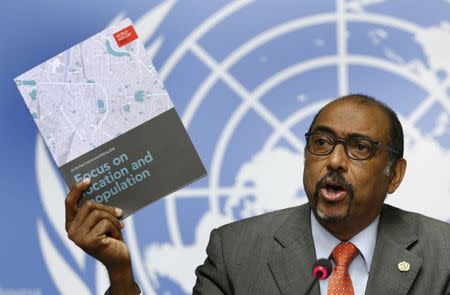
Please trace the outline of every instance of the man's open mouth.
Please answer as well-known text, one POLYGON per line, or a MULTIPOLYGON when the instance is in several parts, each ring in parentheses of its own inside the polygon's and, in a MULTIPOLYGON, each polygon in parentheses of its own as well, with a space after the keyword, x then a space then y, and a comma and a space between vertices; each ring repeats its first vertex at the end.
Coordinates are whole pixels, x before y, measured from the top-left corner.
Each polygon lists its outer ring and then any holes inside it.
POLYGON ((348 193, 344 186, 343 186, 337 184, 327 183, 321 187, 321 194, 324 199, 328 201, 333 202, 339 201, 345 199, 348 194, 348 193))

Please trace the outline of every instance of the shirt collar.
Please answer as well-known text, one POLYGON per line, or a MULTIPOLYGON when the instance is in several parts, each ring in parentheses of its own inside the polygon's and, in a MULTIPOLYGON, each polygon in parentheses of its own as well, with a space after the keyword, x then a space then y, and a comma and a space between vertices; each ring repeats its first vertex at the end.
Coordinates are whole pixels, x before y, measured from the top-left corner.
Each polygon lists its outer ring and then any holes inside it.
MULTIPOLYGON (((379 214, 367 227, 351 239, 349 242, 351 242, 357 247, 361 254, 367 268, 367 272, 369 272, 371 266, 376 240, 380 216, 379 214)), ((328 232, 317 220, 314 214, 311 211, 311 226, 314 244, 317 258, 329 258, 332 251, 341 241, 328 232)))

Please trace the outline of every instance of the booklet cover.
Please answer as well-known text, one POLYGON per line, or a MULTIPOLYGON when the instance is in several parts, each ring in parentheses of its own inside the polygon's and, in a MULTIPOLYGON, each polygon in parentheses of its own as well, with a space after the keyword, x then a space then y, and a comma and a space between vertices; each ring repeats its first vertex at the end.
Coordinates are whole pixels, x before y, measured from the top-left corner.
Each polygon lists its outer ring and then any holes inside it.
POLYGON ((206 175, 206 171, 176 111, 172 102, 130 20, 125 19, 17 77, 15 82, 68 186, 87 177, 92 180, 88 190, 84 192, 79 205, 89 199, 108 205, 123 208, 125 218, 137 210, 206 175))

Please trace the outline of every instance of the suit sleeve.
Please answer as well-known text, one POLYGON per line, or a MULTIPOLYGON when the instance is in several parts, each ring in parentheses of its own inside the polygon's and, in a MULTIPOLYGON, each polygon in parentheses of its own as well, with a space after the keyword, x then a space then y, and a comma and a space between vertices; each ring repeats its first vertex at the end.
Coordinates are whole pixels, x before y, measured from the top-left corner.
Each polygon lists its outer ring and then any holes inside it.
POLYGON ((211 233, 209 242, 207 248, 207 257, 203 265, 197 267, 195 273, 197 278, 196 283, 193 289, 193 294, 198 295, 229 295, 233 294, 225 267, 221 237, 218 230, 214 229, 211 233))

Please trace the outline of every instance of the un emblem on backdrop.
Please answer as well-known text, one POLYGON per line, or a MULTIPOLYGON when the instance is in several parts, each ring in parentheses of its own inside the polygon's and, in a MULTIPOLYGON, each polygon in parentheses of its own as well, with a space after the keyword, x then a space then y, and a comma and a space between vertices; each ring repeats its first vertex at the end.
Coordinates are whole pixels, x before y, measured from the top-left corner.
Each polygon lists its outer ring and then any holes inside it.
MULTIPOLYGON (((211 229, 227 222, 307 202, 302 187, 304 134, 313 115, 331 98, 351 92, 363 92, 383 99, 397 111, 404 126, 408 167, 407 175, 397 194, 388 198, 388 202, 450 222, 450 123, 450 59, 442 53, 450 52, 450 23, 439 22, 429 26, 419 25, 422 13, 418 10, 407 18, 381 1, 350 1, 338 0, 301 7, 296 1, 283 1, 270 4, 265 1, 235 1, 218 8, 181 39, 158 68, 175 103, 182 101, 183 107, 178 110, 208 170, 208 178, 192 185, 151 206, 150 211, 126 219, 125 237, 132 253, 136 276, 146 294, 190 294, 195 281, 194 268, 205 259, 205 249, 211 229)), ((42 142, 38 140, 36 154, 38 180, 45 217, 37 221, 41 250, 55 284, 62 293, 100 293, 107 288, 107 278, 102 267, 96 264, 94 276, 86 276, 86 256, 65 238, 62 206, 65 195, 63 184, 50 181, 48 175, 57 175, 42 142), (50 209, 50 203, 61 203, 61 212, 50 209)), ((181 3, 165 1, 135 22, 142 38, 154 40, 147 47, 156 58, 168 38, 158 31, 159 26, 176 27, 180 20, 168 17, 181 3)))

